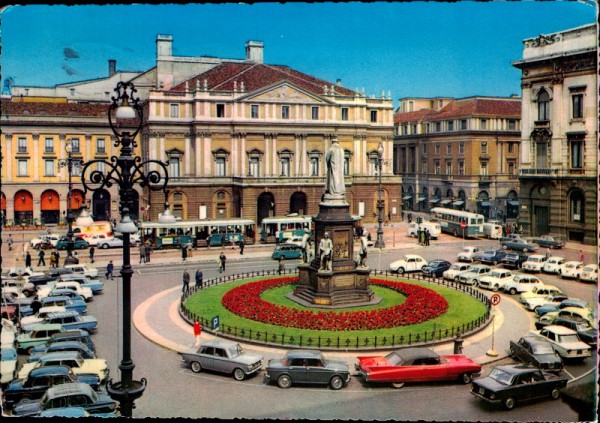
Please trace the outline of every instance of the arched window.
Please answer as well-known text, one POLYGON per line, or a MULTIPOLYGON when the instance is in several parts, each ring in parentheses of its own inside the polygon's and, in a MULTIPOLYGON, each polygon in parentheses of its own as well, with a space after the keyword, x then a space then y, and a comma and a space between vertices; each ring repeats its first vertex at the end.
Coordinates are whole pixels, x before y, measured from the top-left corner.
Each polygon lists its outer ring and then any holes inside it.
POLYGON ((538 121, 546 121, 550 120, 550 96, 548 92, 543 88, 539 93, 537 98, 538 106, 538 121))
POLYGON ((576 190, 570 194, 569 199, 569 222, 582 223, 584 222, 584 211, 585 197, 582 191, 576 190))

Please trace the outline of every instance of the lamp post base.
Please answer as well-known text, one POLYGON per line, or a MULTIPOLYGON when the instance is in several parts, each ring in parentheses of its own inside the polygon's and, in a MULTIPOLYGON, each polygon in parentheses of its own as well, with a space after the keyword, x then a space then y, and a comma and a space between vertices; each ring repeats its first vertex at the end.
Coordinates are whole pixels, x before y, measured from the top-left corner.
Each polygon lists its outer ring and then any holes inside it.
POLYGON ((70 255, 71 256, 67 256, 64 261, 64 265, 78 264, 78 258, 77 260, 74 256, 70 255))
POLYGON ((119 402, 122 415, 126 417, 132 417, 132 411, 134 407, 134 401, 142 396, 147 384, 147 380, 143 378, 139 381, 131 381, 128 385, 130 386, 125 386, 123 382, 117 382, 113 383, 112 380, 106 385, 107 392, 112 399, 119 402))

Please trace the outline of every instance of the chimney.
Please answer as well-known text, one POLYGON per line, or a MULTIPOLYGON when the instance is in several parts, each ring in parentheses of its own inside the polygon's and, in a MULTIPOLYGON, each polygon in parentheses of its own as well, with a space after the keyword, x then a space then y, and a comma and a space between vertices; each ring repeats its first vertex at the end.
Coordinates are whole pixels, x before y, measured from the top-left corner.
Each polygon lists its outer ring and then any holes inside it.
POLYGON ((157 57, 168 56, 172 56, 172 47, 173 39, 172 35, 162 35, 158 34, 156 39, 157 51, 157 57))
POLYGON ((263 63, 263 59, 264 43, 261 41, 247 41, 246 46, 246 60, 255 62, 259 63, 263 63))
POLYGON ((336 82, 337 87, 338 86, 341 86, 341 79, 338 78, 336 82))
POLYGON ((116 60, 112 59, 111 58, 108 62, 109 70, 109 77, 113 76, 116 72, 116 60))

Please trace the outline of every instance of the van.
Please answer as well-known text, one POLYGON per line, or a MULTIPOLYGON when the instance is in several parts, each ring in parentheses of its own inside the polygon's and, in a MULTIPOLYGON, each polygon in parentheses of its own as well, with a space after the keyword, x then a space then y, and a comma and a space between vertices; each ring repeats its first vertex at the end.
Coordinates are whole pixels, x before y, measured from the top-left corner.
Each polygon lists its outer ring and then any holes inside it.
POLYGON ((502 236, 502 228, 499 224, 493 223, 488 222, 483 224, 483 232, 485 237, 489 239, 500 239, 502 236))
POLYGON ((114 232, 113 227, 111 222, 107 221, 99 221, 87 226, 74 226, 73 231, 74 235, 87 241, 90 238, 94 235, 98 235, 102 234, 108 237, 114 236, 114 232))
POLYGON ((419 225, 419 224, 413 222, 409 224, 407 231, 407 235, 411 237, 417 237, 417 233, 420 226, 420 230, 428 229, 431 239, 437 239, 441 232, 441 225, 437 222, 424 222, 419 225))
POLYGON ((293 244, 289 244, 283 243, 276 247, 273 252, 272 259, 279 260, 280 256, 284 259, 298 259, 302 257, 303 250, 300 246, 293 244))

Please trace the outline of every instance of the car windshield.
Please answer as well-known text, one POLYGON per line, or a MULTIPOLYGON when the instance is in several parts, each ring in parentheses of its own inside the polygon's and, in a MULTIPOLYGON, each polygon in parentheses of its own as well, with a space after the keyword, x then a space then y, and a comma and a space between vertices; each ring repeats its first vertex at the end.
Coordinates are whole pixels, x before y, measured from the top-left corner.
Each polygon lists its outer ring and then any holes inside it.
POLYGON ((545 344, 539 344, 534 346, 533 349, 533 353, 536 354, 554 354, 554 350, 552 346, 544 343, 545 344))
POLYGON ((390 364, 393 365, 397 365, 401 363, 402 359, 396 352, 392 352, 385 357, 390 364))
POLYGON ((510 385, 511 383, 512 375, 499 368, 494 368, 491 373, 489 377, 500 383, 504 385, 510 385))
POLYGON ((569 334, 565 335, 559 335, 558 338, 558 342, 561 343, 565 343, 578 342, 579 340, 578 336, 575 334, 569 334))
POLYGON ((586 331, 591 329, 591 326, 588 324, 584 322, 583 322, 576 324, 576 330, 579 331, 586 331))
POLYGON ((245 353, 242 347, 238 344, 237 344, 233 346, 229 348, 228 347, 229 354, 231 358, 236 357, 245 353))

